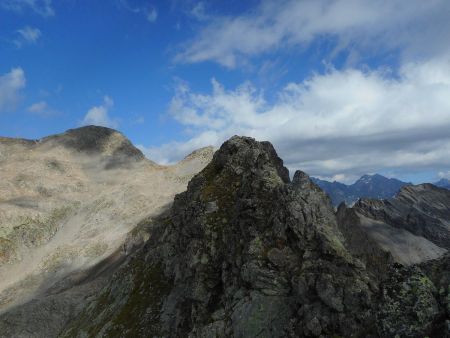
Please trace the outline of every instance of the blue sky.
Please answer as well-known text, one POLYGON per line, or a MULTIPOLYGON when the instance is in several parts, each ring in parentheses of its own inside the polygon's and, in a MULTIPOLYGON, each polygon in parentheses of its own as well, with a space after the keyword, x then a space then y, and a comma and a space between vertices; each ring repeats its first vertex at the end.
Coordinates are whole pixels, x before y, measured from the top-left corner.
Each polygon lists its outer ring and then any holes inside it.
POLYGON ((120 130, 144 151, 148 157, 161 163, 172 163, 196 148, 209 145, 218 146, 234 133, 272 141, 290 169, 302 169, 313 175, 350 182, 362 174, 376 172, 415 182, 435 180, 450 176, 450 4, 446 1, 363 0, 273 1, 146 1, 130 0, 92 1, 70 0, 1 0, 0 5, 0 136, 37 138, 87 124, 105 125, 120 130))

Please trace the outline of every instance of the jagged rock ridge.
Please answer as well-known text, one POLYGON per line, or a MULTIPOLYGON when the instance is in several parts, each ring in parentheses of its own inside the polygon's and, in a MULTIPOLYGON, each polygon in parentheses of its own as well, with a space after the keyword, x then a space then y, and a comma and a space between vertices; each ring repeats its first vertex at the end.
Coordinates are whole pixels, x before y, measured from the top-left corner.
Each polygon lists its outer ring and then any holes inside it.
POLYGON ((337 335, 349 336, 356 333, 365 336, 377 331, 372 320, 375 308, 372 299, 377 293, 377 287, 370 279, 360 262, 352 258, 344 247, 328 197, 301 172, 297 172, 291 183, 286 169, 270 144, 243 137, 233 137, 216 152, 212 162, 190 182, 186 192, 178 195, 170 212, 153 225, 152 235, 144 250, 128 262, 96 301, 91 304, 66 332, 66 336, 75 335, 109 336, 120 331, 123 335, 142 336, 147 335, 177 337, 271 337, 337 335), (138 302, 135 295, 142 297, 138 302))

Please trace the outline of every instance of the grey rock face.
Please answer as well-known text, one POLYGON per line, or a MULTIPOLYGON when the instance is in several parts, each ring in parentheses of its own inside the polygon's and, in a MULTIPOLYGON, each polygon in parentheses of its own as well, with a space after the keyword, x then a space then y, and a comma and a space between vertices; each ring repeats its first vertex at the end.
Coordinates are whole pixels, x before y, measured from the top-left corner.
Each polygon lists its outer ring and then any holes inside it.
POLYGON ((377 290, 359 261, 352 258, 342 244, 343 238, 337 227, 336 220, 328 197, 301 172, 297 172, 291 184, 287 173, 271 144, 243 137, 232 137, 215 153, 213 161, 190 182, 187 191, 177 196, 170 212, 155 223, 151 237, 144 249, 127 263, 116 275, 111 283, 91 305, 67 328, 65 336, 109 336, 119 331, 126 336, 210 337, 274 337, 375 335, 373 298, 377 290))
POLYGON ((348 208, 343 202, 339 207, 337 213, 338 226, 345 238, 345 245, 346 247, 354 257, 364 262, 368 271, 371 272, 372 277, 376 279, 386 274, 390 266, 394 261, 394 260, 391 254, 387 249, 382 247, 379 243, 362 224, 361 217, 357 212, 355 208, 348 208))

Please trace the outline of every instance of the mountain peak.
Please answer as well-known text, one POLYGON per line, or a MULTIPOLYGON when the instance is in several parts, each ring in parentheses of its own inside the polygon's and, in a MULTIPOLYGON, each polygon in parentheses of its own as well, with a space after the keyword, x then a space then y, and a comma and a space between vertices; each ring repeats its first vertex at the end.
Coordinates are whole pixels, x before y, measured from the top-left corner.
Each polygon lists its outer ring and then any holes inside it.
POLYGON ((40 144, 60 145, 73 150, 90 154, 99 154, 109 156, 132 158, 135 160, 140 160, 144 159, 144 156, 140 150, 133 146, 133 145, 123 134, 116 130, 110 128, 90 125, 74 129, 70 129, 63 133, 49 136, 38 140, 40 144))
POLYGON ((214 153, 214 147, 212 146, 206 146, 208 147, 203 147, 195 150, 193 151, 185 157, 184 158, 181 162, 194 160, 197 159, 201 159, 210 160, 212 157, 214 153))
POLYGON ((227 141, 226 141, 214 155, 213 162, 218 168, 226 167, 234 171, 235 173, 240 174, 245 171, 250 173, 268 169, 274 169, 283 182, 286 183, 290 182, 289 173, 288 169, 283 166, 283 161, 278 156, 274 148, 270 142, 259 142, 252 138, 240 136, 234 136, 227 141))

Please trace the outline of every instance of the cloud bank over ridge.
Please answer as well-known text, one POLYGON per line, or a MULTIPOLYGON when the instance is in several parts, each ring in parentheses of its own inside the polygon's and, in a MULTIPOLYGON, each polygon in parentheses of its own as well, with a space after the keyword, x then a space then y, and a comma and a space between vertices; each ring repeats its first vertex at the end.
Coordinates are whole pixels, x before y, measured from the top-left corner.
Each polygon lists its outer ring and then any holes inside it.
POLYGON ((175 59, 179 63, 196 63, 211 61, 230 69, 234 69, 274 52, 292 48, 306 51, 312 45, 326 39, 333 44, 332 52, 324 55, 322 59, 330 65, 325 72, 311 73, 309 77, 288 83, 271 99, 249 81, 233 88, 226 88, 218 81, 212 78, 212 90, 208 93, 192 91, 188 83, 179 81, 168 110, 171 117, 185 128, 186 141, 168 143, 158 147, 149 147, 144 150, 149 157, 162 163, 174 162, 193 149, 210 144, 216 146, 235 133, 273 142, 290 169, 299 168, 312 174, 324 177, 339 176, 344 180, 375 171, 412 173, 422 171, 446 171, 450 166, 450 77, 450 46, 444 42, 450 38, 450 2, 437 0, 427 2, 413 1, 293 1, 281 2, 263 1, 256 10, 234 16, 208 16, 208 21, 191 40, 185 41, 175 59), (376 56, 382 53, 396 54, 399 64, 371 67, 357 62, 360 55, 376 56), (343 50, 349 61, 339 68, 333 66, 333 59, 343 50))
POLYGON ((170 115, 194 135, 186 142, 173 142, 157 148, 150 148, 145 151, 151 159, 164 163, 174 162, 193 149, 210 144, 217 146, 227 138, 235 134, 248 135, 259 139, 272 141, 290 168, 300 168, 316 175, 329 177, 338 173, 350 175, 369 172, 374 168, 425 170, 432 168, 448 168, 450 164, 450 95, 450 59, 436 59, 418 63, 408 63, 402 66, 398 77, 394 78, 388 73, 378 70, 365 71, 354 69, 337 70, 333 68, 324 74, 316 74, 302 82, 288 84, 278 93, 275 102, 267 102, 263 93, 247 83, 228 91, 216 80, 212 79, 212 91, 208 94, 193 93, 186 83, 180 83, 170 105, 170 115))

